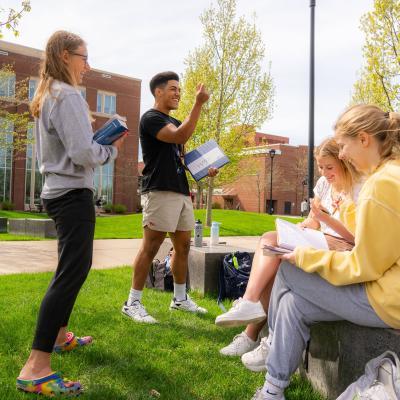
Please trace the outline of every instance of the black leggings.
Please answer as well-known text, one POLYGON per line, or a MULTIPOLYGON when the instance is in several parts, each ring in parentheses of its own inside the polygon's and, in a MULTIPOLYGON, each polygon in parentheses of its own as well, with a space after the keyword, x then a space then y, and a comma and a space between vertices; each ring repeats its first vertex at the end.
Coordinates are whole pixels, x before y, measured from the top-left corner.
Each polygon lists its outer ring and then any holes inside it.
POLYGON ((95 224, 95 213, 92 190, 87 189, 77 189, 69 192, 64 195, 54 199, 43 199, 44 205, 48 214, 55 222, 58 240, 58 266, 41 304, 32 349, 51 353, 60 328, 67 325, 77 296, 89 272, 92 263, 93 243, 95 224))

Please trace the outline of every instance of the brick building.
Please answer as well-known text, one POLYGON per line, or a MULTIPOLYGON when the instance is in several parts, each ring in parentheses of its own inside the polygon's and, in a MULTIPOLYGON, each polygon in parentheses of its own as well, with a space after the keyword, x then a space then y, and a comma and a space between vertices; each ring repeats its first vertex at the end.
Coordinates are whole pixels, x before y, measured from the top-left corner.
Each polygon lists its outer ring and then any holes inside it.
POLYGON ((248 156, 241 161, 241 175, 233 182, 214 191, 213 202, 219 203, 222 208, 265 213, 270 211, 271 183, 271 163, 270 150, 275 149, 278 154, 273 157, 272 180, 272 206, 274 214, 300 215, 300 202, 307 196, 306 176, 307 172, 307 146, 293 146, 289 144, 289 138, 280 136, 266 134, 257 132, 255 136, 255 146, 246 149, 248 156))
MULTIPOLYGON (((137 192, 138 182, 138 130, 140 110, 141 80, 95 69, 91 69, 85 76, 80 89, 82 95, 86 100, 94 119, 93 130, 97 129, 104 124, 111 115, 116 113, 125 118, 129 129, 129 134, 117 159, 112 163, 96 168, 95 177, 96 197, 102 196, 107 202, 126 205, 128 212, 136 212, 138 204, 137 192)), ((8 200, 14 203, 16 209, 21 210, 29 208, 33 203, 38 204, 43 179, 32 160, 35 156, 33 146, 28 144, 24 150, 17 153, 11 146, 5 148, 0 146, 0 201, 8 200)), ((14 97, 16 83, 25 80, 28 87, 28 98, 32 98, 38 82, 39 65, 44 53, 39 50, 6 42, 0 40, 0 68, 5 65, 11 65, 15 75, 0 79, 0 98, 14 97)), ((10 112, 25 112, 28 108, 28 100, 23 104, 7 107, 10 112)), ((26 133, 28 137, 33 137, 34 125, 30 124, 26 133)))

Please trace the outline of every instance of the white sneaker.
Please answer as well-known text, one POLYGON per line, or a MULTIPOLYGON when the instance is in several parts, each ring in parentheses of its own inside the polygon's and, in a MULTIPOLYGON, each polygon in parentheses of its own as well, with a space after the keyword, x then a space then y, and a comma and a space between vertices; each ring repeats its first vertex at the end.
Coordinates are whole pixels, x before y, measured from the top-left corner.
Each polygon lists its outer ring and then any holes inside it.
POLYGON ((171 310, 180 310, 195 313, 206 314, 207 312, 208 311, 204 308, 197 305, 189 296, 190 295, 186 295, 186 300, 178 301, 174 298, 171 300, 170 307, 171 310))
POLYGON ((145 308, 142 303, 138 300, 135 300, 132 305, 128 305, 126 301, 122 308, 121 312, 129 317, 133 320, 138 322, 152 324, 157 323, 157 320, 152 317, 152 316, 148 314, 145 308))
POLYGON ((252 302, 239 297, 239 299, 235 300, 231 309, 225 313, 218 316, 215 321, 215 324, 219 326, 228 327, 247 325, 252 323, 256 323, 260 322, 266 318, 266 314, 260 301, 256 302, 252 302))
POLYGON ((235 336, 230 344, 220 350, 220 354, 226 356, 241 356, 246 353, 254 349, 259 345, 260 341, 253 341, 243 330, 243 332, 235 336))
POLYGON ((276 393, 271 393, 271 396, 264 394, 263 389, 262 387, 258 389, 257 390, 255 394, 252 398, 251 400, 272 400, 270 399, 277 400, 285 400, 285 397, 283 393, 279 393, 275 394, 276 393))
POLYGON ((265 337, 260 340, 260 345, 252 351, 243 354, 241 358, 242 362, 246 368, 254 372, 266 371, 266 360, 270 347, 268 343, 268 339, 269 338, 265 337))

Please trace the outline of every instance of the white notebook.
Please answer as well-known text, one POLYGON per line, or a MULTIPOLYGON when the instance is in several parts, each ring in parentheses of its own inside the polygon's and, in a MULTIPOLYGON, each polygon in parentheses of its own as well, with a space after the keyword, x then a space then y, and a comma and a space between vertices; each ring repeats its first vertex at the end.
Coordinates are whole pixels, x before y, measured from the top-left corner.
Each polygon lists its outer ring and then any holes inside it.
POLYGON ((306 228, 302 228, 297 225, 278 218, 275 220, 278 238, 278 246, 286 249, 293 250, 297 246, 307 246, 312 247, 316 249, 322 249, 329 250, 328 244, 323 233, 317 230, 306 228))

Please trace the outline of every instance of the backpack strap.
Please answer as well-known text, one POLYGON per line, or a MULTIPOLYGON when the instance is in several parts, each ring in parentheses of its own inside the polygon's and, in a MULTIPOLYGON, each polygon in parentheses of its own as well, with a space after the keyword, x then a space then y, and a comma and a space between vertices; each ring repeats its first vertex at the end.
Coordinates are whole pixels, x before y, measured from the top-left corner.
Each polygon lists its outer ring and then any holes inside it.
POLYGON ((218 294, 217 303, 220 308, 224 313, 227 311, 222 302, 222 301, 225 297, 226 292, 224 276, 224 264, 222 259, 221 265, 220 263, 218 282, 218 294))

